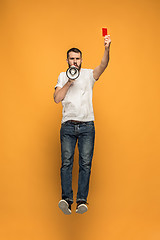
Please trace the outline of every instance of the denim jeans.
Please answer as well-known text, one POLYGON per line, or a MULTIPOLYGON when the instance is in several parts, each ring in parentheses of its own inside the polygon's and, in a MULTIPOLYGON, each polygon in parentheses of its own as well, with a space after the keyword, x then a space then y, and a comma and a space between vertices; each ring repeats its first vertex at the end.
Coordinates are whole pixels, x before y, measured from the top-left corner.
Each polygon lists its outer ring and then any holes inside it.
POLYGON ((73 201, 72 178, 72 173, 74 154, 76 143, 78 140, 79 160, 79 166, 78 189, 76 202, 81 201, 86 201, 87 203, 87 199, 89 188, 89 181, 90 177, 92 160, 94 147, 95 132, 94 121, 75 123, 68 121, 61 125, 60 135, 61 143, 61 157, 62 161, 61 170, 61 179, 62 195, 62 199, 69 201, 72 205, 73 201))

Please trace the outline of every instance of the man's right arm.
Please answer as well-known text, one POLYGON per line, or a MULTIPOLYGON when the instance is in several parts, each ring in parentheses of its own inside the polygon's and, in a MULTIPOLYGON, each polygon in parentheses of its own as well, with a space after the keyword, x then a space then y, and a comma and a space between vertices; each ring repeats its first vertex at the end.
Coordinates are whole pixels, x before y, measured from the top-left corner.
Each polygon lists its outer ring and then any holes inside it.
POLYGON ((70 80, 70 78, 67 83, 61 88, 62 87, 56 87, 54 94, 54 100, 56 104, 57 102, 57 104, 63 100, 66 95, 67 92, 71 85, 73 84, 74 80, 70 80))

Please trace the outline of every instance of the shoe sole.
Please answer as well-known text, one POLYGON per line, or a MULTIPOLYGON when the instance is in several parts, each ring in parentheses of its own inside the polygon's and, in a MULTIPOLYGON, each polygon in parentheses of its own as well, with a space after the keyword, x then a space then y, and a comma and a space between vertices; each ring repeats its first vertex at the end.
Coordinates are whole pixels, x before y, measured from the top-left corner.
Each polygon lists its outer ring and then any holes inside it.
POLYGON ((69 203, 68 205, 67 201, 63 200, 60 200, 58 204, 59 207, 65 215, 70 215, 71 214, 71 210, 67 207, 69 207, 69 203))
POLYGON ((84 204, 80 204, 78 207, 78 209, 76 209, 76 213, 82 214, 88 211, 88 207, 84 204))

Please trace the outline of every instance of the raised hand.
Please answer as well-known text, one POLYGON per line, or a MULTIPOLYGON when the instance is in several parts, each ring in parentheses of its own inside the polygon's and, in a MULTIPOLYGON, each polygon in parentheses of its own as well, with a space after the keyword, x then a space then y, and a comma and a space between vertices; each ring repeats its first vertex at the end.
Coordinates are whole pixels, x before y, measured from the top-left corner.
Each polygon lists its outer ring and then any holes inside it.
POLYGON ((104 38, 104 43, 105 49, 109 48, 111 43, 111 40, 110 35, 106 35, 104 38))

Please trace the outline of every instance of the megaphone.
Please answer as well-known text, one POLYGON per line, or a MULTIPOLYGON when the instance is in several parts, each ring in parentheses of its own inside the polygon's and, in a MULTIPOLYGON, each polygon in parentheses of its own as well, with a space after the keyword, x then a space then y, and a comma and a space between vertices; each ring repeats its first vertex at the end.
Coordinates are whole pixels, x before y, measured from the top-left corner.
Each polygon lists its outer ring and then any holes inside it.
POLYGON ((74 80, 78 78, 80 73, 79 73, 78 69, 74 66, 72 66, 68 68, 66 72, 67 77, 72 80, 74 80))

